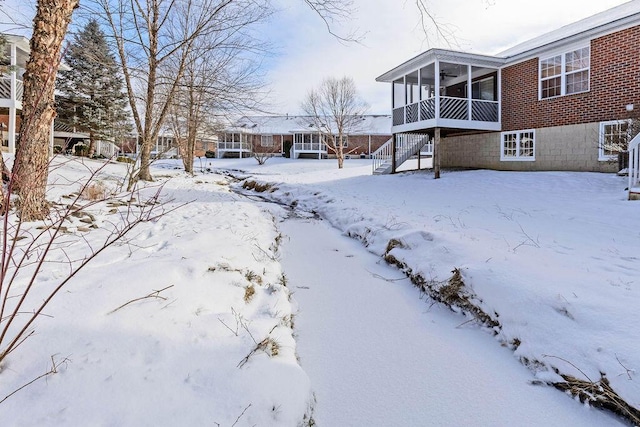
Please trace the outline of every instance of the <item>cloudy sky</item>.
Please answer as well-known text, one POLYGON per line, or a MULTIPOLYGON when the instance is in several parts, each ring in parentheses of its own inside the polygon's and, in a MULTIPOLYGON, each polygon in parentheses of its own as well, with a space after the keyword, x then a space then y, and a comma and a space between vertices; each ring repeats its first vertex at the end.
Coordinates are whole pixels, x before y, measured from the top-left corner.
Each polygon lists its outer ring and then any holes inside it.
MULTIPOLYGON (((431 34, 426 41, 420 26, 420 18, 414 0, 353 0, 355 9, 348 20, 333 25, 334 31, 342 35, 356 30, 363 37, 360 43, 343 43, 329 34, 320 18, 301 0, 272 0, 278 10, 267 23, 260 28, 261 36, 274 45, 273 54, 264 60, 264 69, 271 92, 266 110, 275 113, 300 114, 300 103, 309 90, 319 85, 324 78, 348 76, 355 80, 361 96, 369 103, 371 114, 386 114, 390 112, 390 89, 388 84, 375 82, 376 77, 425 50, 431 47, 442 47, 479 53, 493 54, 533 37, 626 2, 628 0, 439 0, 424 0, 446 33, 451 35, 446 41, 431 34)), ((10 17, 19 23, 31 23, 34 1, 4 0, 0 6, 0 22, 7 22, 10 17)))
POLYGON ((327 33, 321 20, 300 0, 279 0, 281 9, 274 17, 266 35, 279 44, 278 55, 271 60, 268 74, 272 89, 273 110, 282 113, 298 113, 301 100, 309 90, 317 86, 328 76, 340 77, 345 75, 355 78, 361 96, 370 104, 370 113, 388 114, 390 110, 390 88, 388 84, 375 82, 375 78, 430 47, 442 47, 479 53, 493 54, 533 37, 626 2, 626 0, 538 0, 534 1, 514 0, 427 0, 430 9, 444 28, 456 38, 448 43, 431 35, 426 43, 424 34, 419 26, 419 17, 414 0, 353 0, 357 9, 350 20, 336 27, 336 31, 346 33, 348 29, 356 29, 365 34, 362 44, 344 45, 327 33))

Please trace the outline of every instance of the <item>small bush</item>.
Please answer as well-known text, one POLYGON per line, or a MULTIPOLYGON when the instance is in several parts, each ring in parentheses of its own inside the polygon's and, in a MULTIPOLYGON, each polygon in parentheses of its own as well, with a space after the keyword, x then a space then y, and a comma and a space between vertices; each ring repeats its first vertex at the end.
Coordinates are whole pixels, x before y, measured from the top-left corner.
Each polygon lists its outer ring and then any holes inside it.
POLYGON ((252 284, 246 287, 245 288, 244 302, 249 303, 255 294, 255 286, 252 284))
POLYGON ((116 161, 120 162, 129 163, 135 163, 135 160, 131 158, 124 156, 120 156, 116 158, 116 161))
POLYGON ((206 158, 215 158, 216 156, 216 155, 215 151, 213 151, 207 150, 204 155, 205 155, 206 158))
POLYGON ((106 199, 107 195, 107 190, 103 183, 99 182, 94 182, 85 187, 82 193, 82 197, 88 200, 94 201, 106 199))
POLYGON ((63 147, 59 145, 54 145, 53 148, 53 153, 56 154, 61 154, 63 151, 63 147))
POLYGON ((82 144, 78 144, 74 146, 74 154, 77 156, 83 157, 87 157, 88 156, 89 148, 88 146, 82 144))

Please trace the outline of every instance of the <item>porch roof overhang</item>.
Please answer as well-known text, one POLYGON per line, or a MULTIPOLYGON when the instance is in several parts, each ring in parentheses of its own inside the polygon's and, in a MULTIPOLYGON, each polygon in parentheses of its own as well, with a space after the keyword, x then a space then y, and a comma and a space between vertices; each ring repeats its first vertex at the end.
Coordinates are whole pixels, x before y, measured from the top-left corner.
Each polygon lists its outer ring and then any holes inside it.
POLYGON ((377 82, 391 82, 424 66, 439 61, 443 61, 461 64, 468 64, 473 66, 477 66, 497 69, 501 67, 505 64, 505 58, 493 56, 462 52, 444 49, 430 49, 422 53, 396 67, 390 70, 376 78, 377 82))

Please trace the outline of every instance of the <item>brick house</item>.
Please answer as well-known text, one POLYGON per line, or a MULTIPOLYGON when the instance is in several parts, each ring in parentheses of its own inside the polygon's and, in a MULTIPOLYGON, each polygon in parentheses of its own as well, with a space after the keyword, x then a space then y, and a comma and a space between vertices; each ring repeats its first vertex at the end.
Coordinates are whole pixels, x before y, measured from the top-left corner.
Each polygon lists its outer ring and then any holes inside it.
MULTIPOLYGON (((255 154, 266 154, 283 155, 293 158, 325 158, 333 155, 324 142, 326 138, 314 126, 309 116, 245 116, 241 118, 219 135, 216 149, 217 157, 221 158, 226 156, 245 157, 255 154)), ((358 121, 358 125, 351 129, 344 144, 345 153, 351 156, 367 157, 390 139, 391 115, 362 115, 358 121)))
MULTIPOLYGON (((23 83, 23 76, 30 53, 30 44, 29 39, 23 36, 7 34, 1 34, 5 41, 4 51, 0 51, 0 152, 16 153, 16 144, 21 124, 22 99, 24 90, 23 83)), ((86 144, 90 136, 86 133, 80 132, 55 120, 50 141, 51 152, 72 150, 76 144, 86 144)), ((98 141, 95 151, 108 157, 116 153, 118 147, 107 141, 98 141)), ((59 69, 64 70, 69 69, 67 65, 62 62, 59 69)))
POLYGON ((502 170, 559 170, 615 172, 619 171, 618 152, 625 152, 640 115, 640 0, 634 0, 515 46, 494 56, 435 49, 428 50, 378 77, 376 81, 391 83, 393 118, 391 152, 395 153, 379 160, 377 173, 392 173, 401 162, 424 146, 433 153, 436 175, 440 167, 483 168, 502 170))

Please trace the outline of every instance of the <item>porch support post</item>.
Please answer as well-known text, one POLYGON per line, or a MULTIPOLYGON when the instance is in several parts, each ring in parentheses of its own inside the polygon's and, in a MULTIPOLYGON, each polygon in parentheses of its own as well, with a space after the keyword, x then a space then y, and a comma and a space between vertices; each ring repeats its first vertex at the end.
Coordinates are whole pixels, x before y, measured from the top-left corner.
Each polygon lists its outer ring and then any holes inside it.
POLYGON ((54 123, 55 119, 51 122, 50 126, 49 145, 49 156, 52 156, 53 154, 54 138, 54 123))
POLYGON ((440 132, 440 128, 436 126, 435 131, 433 154, 433 161, 434 175, 434 179, 440 179, 440 141, 441 137, 440 132))
POLYGON ((421 149, 419 149, 418 152, 418 160, 417 158, 418 162, 417 161, 418 165, 417 169, 420 170, 421 170, 421 149))
POLYGON ((392 136, 392 141, 391 152, 392 160, 391 158, 392 164, 391 172, 392 174, 396 173, 396 166, 397 168, 396 161, 396 144, 397 134, 394 133, 392 136))
POLYGON ((497 88, 498 108, 498 123, 501 123, 501 102, 502 98, 501 89, 501 68, 498 68, 497 73, 497 88))
POLYGON ((17 129, 16 122, 16 107, 19 100, 22 106, 22 99, 18 100, 17 93, 17 75, 16 71, 17 59, 17 50, 16 45, 12 43, 10 46, 10 63, 12 71, 10 73, 10 87, 11 107, 9 108, 8 133, 8 147, 9 153, 16 153, 16 133, 17 129))
POLYGON ((16 110, 15 106, 9 108, 8 132, 8 147, 9 153, 15 154, 16 152, 16 110))
POLYGON ((436 59, 434 66, 434 70, 435 74, 434 78, 435 84, 435 118, 437 121, 440 117, 440 69, 439 60, 436 59))
POLYGON ((473 94, 472 96, 473 91, 472 86, 472 67, 469 63, 467 66, 467 105, 468 109, 467 116, 468 114, 467 120, 472 120, 472 102, 473 94))

